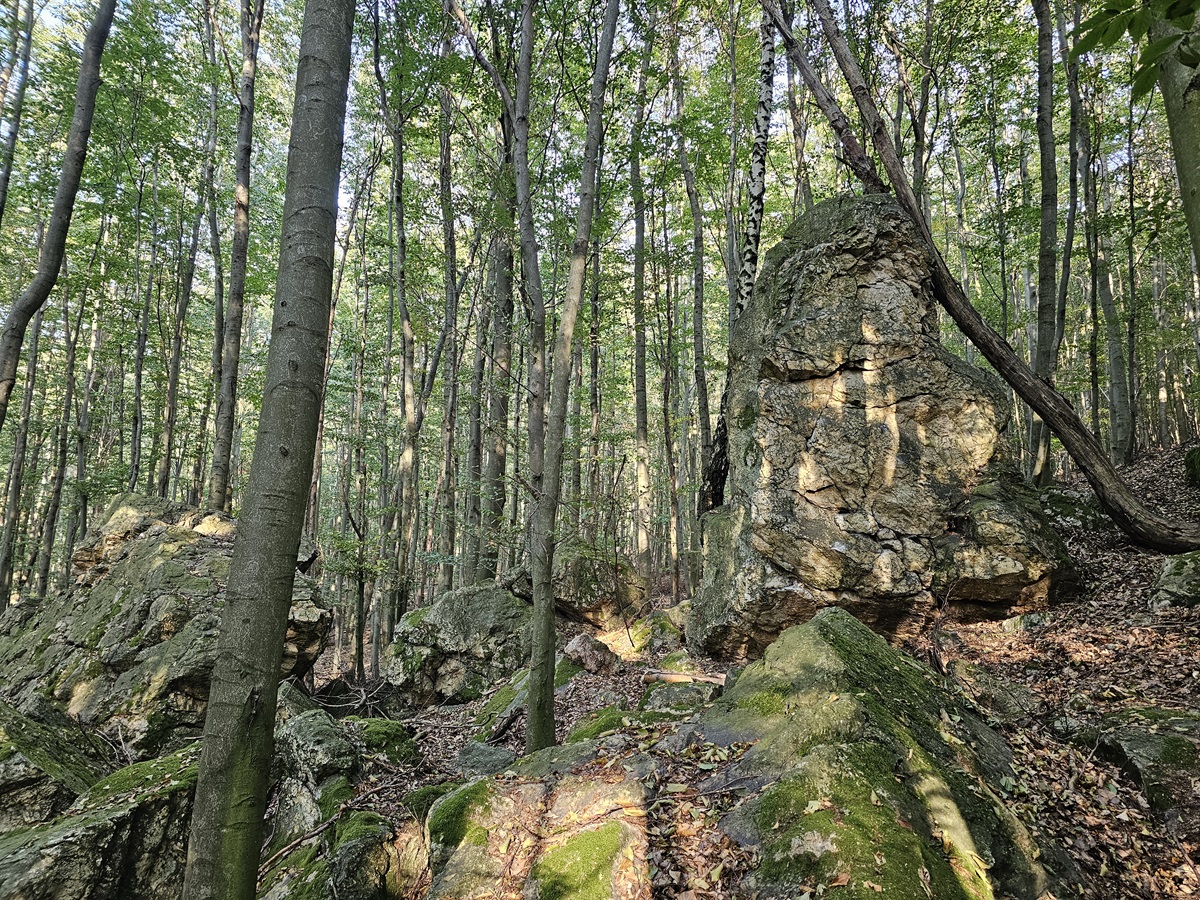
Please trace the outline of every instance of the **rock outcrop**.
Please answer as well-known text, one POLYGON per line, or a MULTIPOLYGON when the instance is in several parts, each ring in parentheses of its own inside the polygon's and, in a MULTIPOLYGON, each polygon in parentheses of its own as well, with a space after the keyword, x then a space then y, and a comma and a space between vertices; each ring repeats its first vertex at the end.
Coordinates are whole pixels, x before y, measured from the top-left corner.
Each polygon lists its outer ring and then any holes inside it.
MULTIPOLYGON (((73 557, 75 584, 65 595, 50 599, 44 607, 12 606, 0 620, 0 668, 5 674, 2 691, 16 707, 28 711, 46 703, 61 709, 86 728, 94 728, 134 759, 145 759, 176 748, 199 736, 203 721, 235 525, 227 516, 128 494, 112 502, 97 528, 73 557)), ((309 670, 323 647, 331 624, 331 613, 323 603, 316 580, 297 573, 281 675, 302 675, 309 670)))
POLYGON ((843 606, 879 632, 902 637, 921 630, 947 599, 966 616, 1007 615, 1041 606, 1072 581, 1063 543, 1045 522, 1035 496, 1005 462, 1003 444, 1011 404, 999 381, 948 353, 938 341, 938 315, 930 293, 928 264, 913 226, 893 200, 878 196, 828 201, 794 224, 781 244, 768 253, 751 301, 734 326, 730 350, 731 377, 724 412, 729 429, 726 504, 704 517, 704 583, 693 604, 689 643, 725 659, 759 655, 782 630, 829 606, 843 606))
POLYGON ((652 713, 607 710, 568 743, 516 760, 503 774, 471 781, 441 796, 427 816, 431 897, 538 896, 610 898, 649 897, 656 878, 644 828, 686 831, 687 816, 671 816, 680 798, 728 797, 719 826, 738 864, 709 874, 705 887, 719 896, 801 897, 841 885, 845 896, 976 900, 995 897, 1035 900, 1078 875, 1067 858, 1036 845, 1002 800, 1005 780, 1014 778, 1008 747, 959 694, 946 688, 928 668, 896 650, 843 610, 827 608, 808 623, 788 629, 721 699, 657 743, 610 731, 615 718, 661 720, 652 713), (699 760, 709 778, 693 786, 673 783, 665 776, 679 759, 699 760))
POLYGON ((399 699, 405 704, 424 705, 452 700, 465 701, 476 699, 495 683, 504 680, 528 661, 530 652, 530 633, 531 607, 507 591, 497 586, 489 585, 464 588, 441 595, 429 606, 412 610, 403 617, 397 627, 393 643, 385 649, 384 676, 397 690, 399 699))

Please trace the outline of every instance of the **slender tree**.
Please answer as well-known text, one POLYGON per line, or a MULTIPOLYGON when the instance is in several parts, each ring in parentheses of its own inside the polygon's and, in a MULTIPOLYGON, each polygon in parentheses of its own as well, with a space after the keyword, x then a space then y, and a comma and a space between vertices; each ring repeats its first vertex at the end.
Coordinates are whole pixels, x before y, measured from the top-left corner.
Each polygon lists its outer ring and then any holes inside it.
POLYGON ((100 63, 114 17, 116 0, 100 0, 84 41, 75 97, 75 106, 52 210, 42 246, 36 275, 14 303, 0 332, 0 429, 5 421, 8 404, 15 382, 20 353, 28 323, 45 302, 56 284, 62 264, 69 229, 86 156, 100 80, 100 63))

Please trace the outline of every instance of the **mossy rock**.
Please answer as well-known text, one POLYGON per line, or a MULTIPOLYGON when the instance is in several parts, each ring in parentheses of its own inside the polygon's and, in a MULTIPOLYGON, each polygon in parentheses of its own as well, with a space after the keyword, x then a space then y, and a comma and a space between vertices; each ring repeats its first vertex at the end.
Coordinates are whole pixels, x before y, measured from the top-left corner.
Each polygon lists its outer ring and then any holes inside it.
MULTIPOLYGON (((1200 711, 1165 710, 1153 707, 1140 707, 1106 714, 1099 734, 1093 733, 1093 742, 1102 756, 1120 767, 1141 786, 1152 809, 1161 812, 1171 809, 1185 810, 1185 829, 1200 832, 1200 815, 1190 808, 1194 805, 1193 783, 1200 778, 1200 711)), ((1082 731, 1078 739, 1086 738, 1087 733, 1082 731)))
POLYGON ((1186 452, 1184 458, 1184 463, 1185 481, 1191 487, 1196 488, 1200 488, 1200 447, 1193 447, 1186 452))
POLYGON ((562 845, 546 852, 533 868, 532 879, 537 885, 539 900, 610 900, 614 897, 613 882, 613 868, 625 843, 624 827, 619 822, 611 822, 596 828, 575 834, 562 845))
POLYGON ((1170 606, 1191 608, 1200 605, 1200 550, 1168 557, 1164 562, 1162 569, 1152 588, 1149 600, 1150 608, 1159 609, 1170 606))
POLYGON ((843 610, 828 608, 807 623, 784 631, 759 662, 750 665, 698 725, 705 739, 717 743, 757 741, 722 777, 764 786, 761 796, 748 798, 723 825, 736 839, 761 846, 760 887, 785 893, 797 884, 829 883, 841 875, 849 875, 846 897, 875 897, 878 892, 865 881, 884 887, 884 895, 924 897, 925 878, 938 898, 1037 898, 1051 885, 1030 837, 1000 799, 1000 779, 1012 776, 1007 746, 928 668, 896 650, 843 610))
POLYGON ((434 804, 442 797, 461 786, 462 782, 452 781, 438 784, 428 785, 409 792, 402 797, 401 801, 418 822, 424 823, 434 804))
POLYGON ((198 744, 166 757, 138 763, 115 772, 91 786, 66 813, 46 824, 14 830, 0 837, 0 897, 86 897, 90 900, 175 900, 183 878, 192 793, 198 772, 198 744))
POLYGON ((403 723, 391 719, 350 717, 345 721, 353 723, 357 736, 369 754, 379 755, 394 765, 417 765, 423 757, 411 732, 403 723))
POLYGON ((570 744, 591 741, 625 729, 638 728, 670 721, 677 721, 680 716, 659 711, 631 710, 615 705, 593 712, 589 718, 577 724, 567 736, 565 743, 570 744))

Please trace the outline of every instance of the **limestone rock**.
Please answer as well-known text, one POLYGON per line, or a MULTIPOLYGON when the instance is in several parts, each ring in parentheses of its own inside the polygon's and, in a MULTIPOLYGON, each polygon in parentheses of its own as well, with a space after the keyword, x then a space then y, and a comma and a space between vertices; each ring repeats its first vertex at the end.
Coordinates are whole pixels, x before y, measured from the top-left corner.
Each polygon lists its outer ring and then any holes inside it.
POLYGON ((479 779, 441 797, 430 810, 427 823, 433 879, 428 897, 461 900, 509 895, 583 900, 587 898, 650 898, 644 809, 651 797, 644 781, 655 769, 654 759, 644 754, 631 755, 606 779, 574 772, 588 763, 630 748, 591 741, 539 751, 515 763, 516 779, 479 779), (539 840, 522 841, 533 824, 539 840))
MULTIPOLYGON (((21 709, 49 699, 85 726, 98 728, 107 738, 142 760, 198 737, 203 721, 232 544, 233 524, 227 517, 127 494, 115 500, 73 559, 76 584, 64 596, 52 597, 43 608, 14 606, 0 619, 0 666, 5 672, 4 693, 21 709)), ((322 650, 332 621, 315 580, 297 573, 281 675, 304 675, 322 650)))
POLYGON ((564 655, 592 674, 612 674, 620 664, 620 658, 603 643, 586 633, 579 633, 564 648, 564 655))
POLYGON ((867 881, 883 886, 883 896, 957 898, 1004 896, 1032 900, 1053 887, 1029 835, 1000 799, 1000 778, 1011 777, 1010 754, 1002 739, 941 685, 931 670, 894 649, 842 609, 821 610, 809 623, 786 630, 758 662, 752 663, 696 727, 701 739, 721 745, 758 740, 710 789, 735 788, 744 798, 720 825, 736 841, 759 849, 758 887, 762 896, 792 896, 798 885, 827 884, 846 874, 855 886, 867 881))
POLYGON ((1158 609, 1170 606, 1194 607, 1200 604, 1200 550, 1168 557, 1165 561, 1161 572, 1152 589, 1149 601, 1151 608, 1158 609))
POLYGON ((689 619, 688 643, 717 657, 758 656, 782 630, 829 606, 845 607, 880 632, 904 638, 920 630, 948 596, 962 616, 1008 615, 1043 605, 1072 580, 1064 545, 1043 518, 1036 497, 1006 463, 1003 443, 1011 405, 999 382, 941 348, 926 258, 912 223, 891 199, 876 196, 828 201, 794 224, 780 245, 767 254, 750 303, 737 320, 730 342, 731 378, 724 412, 729 428, 729 469, 724 505, 704 518, 704 578, 689 619))
POLYGON ((1097 746, 1095 732, 1085 728, 1079 735, 1081 745, 1089 737, 1101 756, 1119 766, 1142 787, 1151 808, 1159 812, 1175 810, 1180 814, 1183 837, 1200 836, 1200 710, 1184 711, 1149 707, 1125 710, 1105 715, 1097 746))
POLYGON ((66 719, 53 725, 34 720, 0 700, 0 834, 22 827, 48 821, 67 809, 78 796, 86 791, 114 767, 107 745, 66 719))
POLYGON ((395 687, 404 702, 420 705, 451 700, 466 701, 477 699, 490 685, 507 678, 529 659, 531 608, 506 590, 492 585, 465 588, 443 594, 431 605, 408 612, 397 626, 394 642, 385 651, 384 677, 395 687))
POLYGON ((556 550, 554 586, 556 610, 560 615, 601 628, 608 628, 631 622, 646 614, 650 608, 646 580, 635 572, 628 560, 599 552, 585 544, 561 544, 556 550))
POLYGON ((0 835, 0 897, 39 900, 68 897, 77 900, 175 900, 179 895, 183 879, 192 791, 197 773, 198 745, 192 745, 172 755, 123 768, 87 789, 64 814, 50 822, 0 835))

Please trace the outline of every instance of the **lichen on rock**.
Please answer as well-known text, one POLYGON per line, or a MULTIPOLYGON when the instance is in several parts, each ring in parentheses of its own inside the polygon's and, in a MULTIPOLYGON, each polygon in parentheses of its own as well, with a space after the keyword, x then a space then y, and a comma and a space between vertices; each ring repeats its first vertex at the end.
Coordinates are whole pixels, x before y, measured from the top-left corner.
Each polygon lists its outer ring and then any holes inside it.
POLYGON ((1064 546, 1044 520, 1035 497, 1009 467, 1003 450, 1011 403, 998 380, 950 355, 940 344, 926 252, 910 221, 891 198, 874 196, 828 200, 794 223, 781 244, 767 254, 750 303, 738 318, 730 338, 730 379, 723 413, 729 425, 727 502, 704 518, 704 581, 693 603, 688 643, 720 658, 755 657, 784 629, 831 605, 845 607, 881 633, 904 636, 922 629, 947 599, 970 617, 1037 608, 1073 582, 1064 546))

